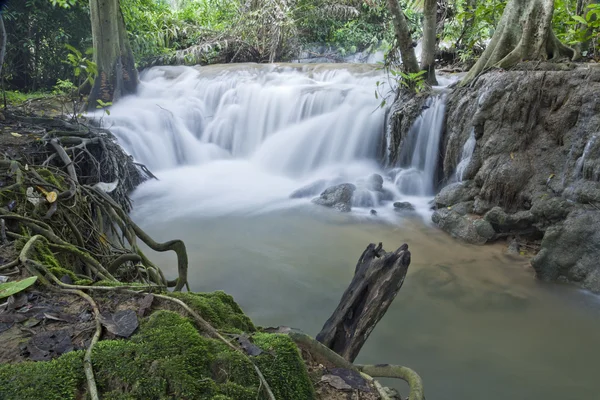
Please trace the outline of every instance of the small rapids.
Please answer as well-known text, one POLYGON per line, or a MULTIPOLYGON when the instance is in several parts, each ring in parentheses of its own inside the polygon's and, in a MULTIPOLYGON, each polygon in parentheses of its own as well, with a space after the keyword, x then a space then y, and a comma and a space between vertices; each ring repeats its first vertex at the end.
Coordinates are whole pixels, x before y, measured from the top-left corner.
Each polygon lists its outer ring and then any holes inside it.
POLYGON ((385 155, 385 111, 374 94, 376 82, 387 78, 382 71, 367 65, 239 65, 200 67, 157 67, 144 72, 138 95, 123 99, 112 108, 110 115, 101 115, 103 125, 111 128, 124 148, 138 161, 148 166, 161 180, 145 183, 136 193, 137 199, 152 198, 153 202, 141 201, 136 211, 159 218, 156 209, 169 208, 169 219, 190 214, 211 216, 235 214, 252 214, 305 205, 326 187, 341 183, 354 183, 358 188, 353 202, 354 214, 368 216, 374 208, 379 218, 396 218, 392 203, 398 200, 409 200, 423 216, 429 212, 426 196, 434 196, 434 173, 437 167, 445 104, 444 97, 435 97, 413 128, 407 166, 401 169, 383 172, 378 163, 385 155), (373 173, 384 177, 383 186, 374 191, 364 183, 373 173), (306 193, 302 198, 289 198, 293 192, 307 187, 320 190, 306 193))

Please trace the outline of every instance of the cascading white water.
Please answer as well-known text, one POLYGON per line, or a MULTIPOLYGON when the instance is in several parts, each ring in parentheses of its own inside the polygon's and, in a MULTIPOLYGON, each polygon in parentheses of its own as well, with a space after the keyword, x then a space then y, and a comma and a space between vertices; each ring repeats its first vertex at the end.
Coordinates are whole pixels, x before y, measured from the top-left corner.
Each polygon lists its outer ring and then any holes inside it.
POLYGON ((597 135, 593 135, 586 144, 582 156, 578 158, 576 164, 573 178, 578 179, 583 176, 583 169, 585 161, 589 154, 597 139, 597 135))
POLYGON ((439 149, 443 127, 446 103, 445 94, 427 99, 426 109, 418 118, 409 132, 406 142, 401 150, 400 161, 402 168, 396 171, 395 184, 402 193, 420 196, 431 196, 435 194, 436 183, 435 178, 439 162, 439 149))
POLYGON ((462 150, 461 159, 459 163, 456 168, 455 177, 458 182, 463 182, 464 174, 471 161, 475 149, 476 143, 476 139, 473 129, 468 139, 465 143, 462 150))
MULTIPOLYGON (((249 213, 304 204, 328 185, 346 182, 355 183, 358 188, 353 202, 357 212, 368 214, 371 208, 378 208, 379 215, 393 215, 392 200, 408 195, 432 196, 434 188, 433 176, 437 168, 440 137, 445 105, 443 96, 434 98, 412 129, 408 171, 401 170, 395 182, 386 178, 380 191, 373 191, 366 180, 372 174, 386 175, 378 164, 384 135, 385 110, 379 107, 380 101, 374 95, 377 80, 382 80, 383 72, 367 65, 238 65, 199 67, 157 67, 144 72, 138 95, 125 98, 112 107, 110 115, 102 115, 103 124, 113 131, 124 148, 158 175, 161 181, 149 181, 138 189, 136 198, 153 197, 152 208, 159 204, 170 209, 170 218, 192 213, 215 216, 238 212, 249 213), (291 193, 311 183, 317 190, 301 199, 290 198, 291 193)), ((135 212, 143 212, 148 202, 140 201, 135 212)), ((416 204, 419 211, 428 212, 427 204, 416 204)), ((146 214, 155 214, 149 208, 146 214)))

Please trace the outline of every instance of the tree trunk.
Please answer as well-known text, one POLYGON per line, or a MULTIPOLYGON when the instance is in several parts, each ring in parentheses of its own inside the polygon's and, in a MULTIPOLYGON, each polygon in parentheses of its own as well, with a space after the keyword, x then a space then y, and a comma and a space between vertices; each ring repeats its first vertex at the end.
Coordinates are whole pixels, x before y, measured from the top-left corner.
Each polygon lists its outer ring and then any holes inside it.
POLYGON ((2 15, 0 13, 0 76, 1 76, 3 64, 6 52, 7 36, 7 35, 2 15))
POLYGON ((423 38, 421 60, 421 70, 426 70, 426 81, 431 85, 437 85, 437 82, 435 74, 435 63, 436 45, 437 11, 438 7, 437 0, 424 0, 424 11, 423 34, 423 38))
POLYGON ((551 59, 555 60, 565 57, 573 58, 574 51, 560 42, 552 30, 551 24, 554 7, 554 0, 510 0, 507 4, 499 23, 490 43, 480 58, 464 79, 462 85, 469 83, 481 73, 490 68, 495 67, 507 69, 524 60, 542 60, 551 59))
POLYGON ((411 258, 408 245, 404 244, 395 252, 387 253, 383 250, 380 242, 376 248, 374 244, 369 245, 361 256, 355 269, 355 274, 349 286, 344 293, 338 306, 316 338, 320 342, 340 355, 349 362, 353 362, 372 331, 383 316, 401 288, 407 273, 411 258))
POLYGON ((120 8, 119 0, 90 0, 90 11, 94 52, 94 59, 98 68, 98 74, 88 100, 88 107, 92 109, 96 108, 98 98, 104 102, 115 102, 121 97, 136 92, 138 77, 122 14, 120 8))
POLYGON ((396 40, 401 54, 404 72, 409 73, 415 73, 419 71, 419 66, 415 55, 413 43, 407 21, 398 3, 398 0, 387 0, 389 10, 394 24, 396 40))

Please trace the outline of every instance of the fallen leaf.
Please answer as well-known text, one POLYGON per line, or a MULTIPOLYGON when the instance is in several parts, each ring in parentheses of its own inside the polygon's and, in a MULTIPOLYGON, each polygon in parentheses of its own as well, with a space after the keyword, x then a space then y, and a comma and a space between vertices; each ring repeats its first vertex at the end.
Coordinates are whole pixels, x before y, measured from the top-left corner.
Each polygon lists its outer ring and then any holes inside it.
POLYGON ((22 323, 23 326, 27 328, 31 328, 37 325, 41 322, 41 320, 34 317, 31 317, 22 323))
POLYGON ((28 297, 26 294, 22 293, 21 294, 10 296, 8 299, 8 310, 15 310, 20 308, 24 306, 28 303, 28 297))
POLYGON ((143 318, 145 314, 148 309, 150 309, 154 299, 154 295, 152 294, 148 294, 138 303, 140 303, 140 307, 138 311, 138 315, 143 318))
POLYGON ((49 192, 48 192, 46 196, 46 200, 50 203, 54 203, 57 199, 57 193, 53 191, 49 192))
POLYGON ((15 137, 21 137, 22 135, 18 133, 14 132, 11 132, 11 135, 15 137))
POLYGON ((123 311, 119 311, 114 314, 110 314, 106 313, 101 315, 100 322, 105 326, 107 330, 115 335, 127 338, 130 337, 139 325, 135 311, 131 310, 125 310, 123 311))
POLYGON ((371 390, 366 380, 361 376, 359 372, 352 370, 344 368, 333 368, 329 370, 331 376, 336 376, 343 380, 344 383, 348 385, 351 389, 355 390, 359 390, 365 392, 370 392, 371 390))
POLYGON ((320 382, 322 383, 326 383, 338 390, 344 390, 351 391, 352 387, 346 383, 344 381, 341 377, 333 375, 323 375, 321 378, 320 382))
POLYGON ((0 299, 7 297, 20 292, 26 289, 35 283, 37 279, 37 276, 33 276, 20 281, 9 282, 0 284, 0 299))
POLYGON ((92 186, 106 193, 110 193, 115 190, 118 185, 119 181, 118 179, 114 181, 109 183, 103 182, 99 182, 92 186))
POLYGON ((39 332, 31 338, 27 345, 27 350, 29 353, 29 359, 36 361, 46 361, 73 350, 73 346, 70 335, 70 331, 66 329, 62 330, 39 332))

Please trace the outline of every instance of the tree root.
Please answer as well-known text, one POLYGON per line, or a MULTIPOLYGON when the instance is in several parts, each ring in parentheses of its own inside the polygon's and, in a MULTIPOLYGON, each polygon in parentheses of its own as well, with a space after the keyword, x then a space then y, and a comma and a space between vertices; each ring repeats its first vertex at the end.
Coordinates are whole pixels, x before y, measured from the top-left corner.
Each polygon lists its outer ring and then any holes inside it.
POLYGON ((339 368, 349 369, 364 373, 372 377, 385 377, 401 379, 407 382, 410 388, 409 397, 410 400, 424 400, 424 394, 422 380, 418 374, 410 368, 397 365, 382 364, 378 365, 359 365, 351 363, 315 339, 301 332, 293 330, 281 332, 289 335, 292 340, 302 347, 307 348, 310 353, 319 356, 339 368))

